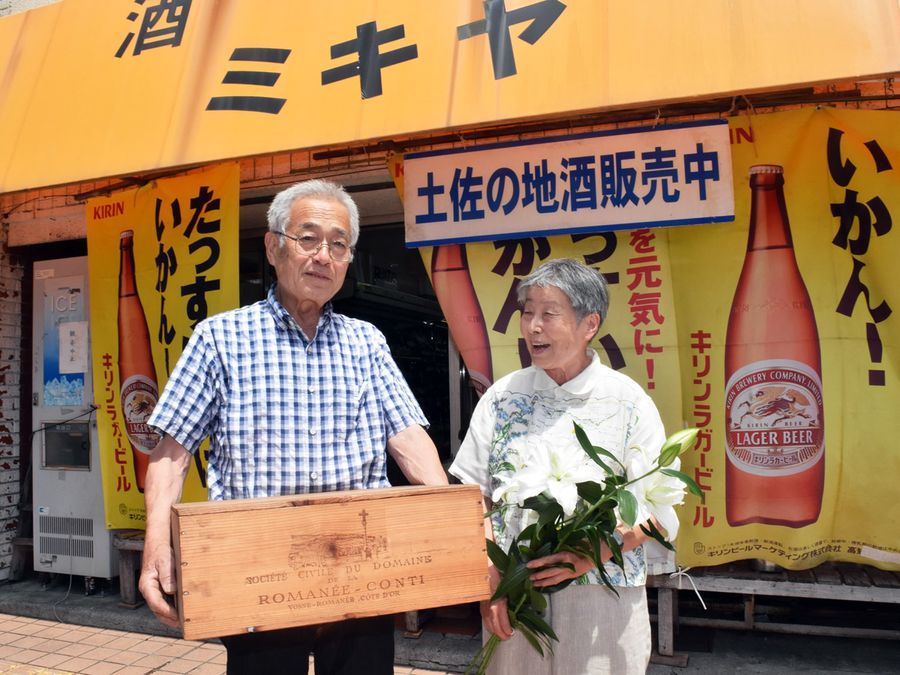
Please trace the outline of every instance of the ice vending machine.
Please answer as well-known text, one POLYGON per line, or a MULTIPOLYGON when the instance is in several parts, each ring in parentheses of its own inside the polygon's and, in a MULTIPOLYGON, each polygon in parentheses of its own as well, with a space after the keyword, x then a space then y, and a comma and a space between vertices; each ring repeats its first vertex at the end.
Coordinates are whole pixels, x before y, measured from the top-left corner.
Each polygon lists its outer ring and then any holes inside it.
POLYGON ((78 575, 88 578, 111 578, 117 574, 118 558, 112 543, 112 533, 106 527, 91 367, 87 279, 88 275, 87 257, 79 257, 34 263, 33 360, 33 433, 32 446, 34 567, 36 571, 78 575))

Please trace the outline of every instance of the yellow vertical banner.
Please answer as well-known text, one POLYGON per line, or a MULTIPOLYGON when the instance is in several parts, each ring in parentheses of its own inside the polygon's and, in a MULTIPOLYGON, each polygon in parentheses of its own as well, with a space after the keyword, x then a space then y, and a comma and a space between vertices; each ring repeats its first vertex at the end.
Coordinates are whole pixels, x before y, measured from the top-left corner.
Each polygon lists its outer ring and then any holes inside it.
MULTIPOLYGON (((148 456, 157 438, 145 423, 196 324, 207 317, 238 306, 239 165, 231 162, 196 173, 154 181, 144 186, 87 201, 87 228, 93 368, 107 528, 143 528, 145 516, 143 493, 148 456)), ((197 451, 185 484, 183 500, 194 501, 206 499, 206 444, 197 451)))
POLYGON ((894 483, 900 472, 900 458, 892 446, 898 434, 898 317, 893 311, 900 303, 896 262, 900 243, 893 219, 900 215, 900 133, 896 113, 810 108, 774 114, 736 117, 730 120, 735 186, 735 223, 673 229, 669 235, 682 361, 682 389, 685 423, 702 428, 696 447, 684 457, 684 466, 705 490, 705 504, 691 498, 681 511, 678 558, 682 565, 714 565, 747 558, 765 559, 790 569, 807 569, 830 559, 900 569, 900 513, 894 483), (782 179, 785 241, 779 241, 779 215, 767 207, 773 171, 782 179))
POLYGON ((894 112, 808 108, 780 113, 736 117, 729 120, 735 202, 735 222, 444 245, 420 250, 451 332, 477 388, 500 377, 528 364, 528 354, 519 341, 517 281, 551 258, 573 257, 602 271, 610 283, 611 306, 594 346, 605 363, 633 377, 654 398, 669 433, 688 425, 701 429, 695 446, 682 457, 682 467, 702 486, 705 502, 689 495, 681 508, 676 560, 683 566, 710 566, 743 559, 764 559, 790 569, 808 569, 831 559, 900 570, 900 508, 895 485, 900 459, 892 444, 900 434, 897 411, 900 364, 900 283, 896 262, 900 246, 894 218, 900 217, 900 127, 894 112))

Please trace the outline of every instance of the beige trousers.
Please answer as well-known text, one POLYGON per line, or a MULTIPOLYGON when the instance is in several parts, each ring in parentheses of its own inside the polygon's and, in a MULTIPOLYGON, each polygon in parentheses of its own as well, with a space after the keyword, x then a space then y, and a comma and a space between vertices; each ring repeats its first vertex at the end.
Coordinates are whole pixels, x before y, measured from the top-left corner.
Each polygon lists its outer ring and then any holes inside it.
POLYGON ((488 671, 489 675, 642 675, 647 671, 651 650, 651 634, 645 587, 618 588, 619 598, 602 585, 572 585, 561 591, 548 596, 549 602, 545 617, 559 637, 559 642, 553 644, 553 654, 541 657, 518 631, 497 648, 488 671))

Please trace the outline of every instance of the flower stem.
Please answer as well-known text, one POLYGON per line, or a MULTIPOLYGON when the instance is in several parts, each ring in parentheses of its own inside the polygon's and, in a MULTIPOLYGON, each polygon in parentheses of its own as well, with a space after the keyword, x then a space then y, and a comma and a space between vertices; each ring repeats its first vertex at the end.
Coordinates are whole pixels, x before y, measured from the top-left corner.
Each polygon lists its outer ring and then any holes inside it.
POLYGON ((641 476, 628 481, 619 487, 626 487, 635 483, 655 473, 659 470, 659 467, 654 467, 641 476))
MULTIPOLYGON (((485 675, 487 669, 492 659, 494 654, 500 643, 500 639, 497 635, 492 633, 486 643, 481 647, 464 673, 464 675, 485 675)), ((528 594, 523 594, 513 610, 509 612, 510 622, 513 628, 517 627, 518 622, 516 617, 519 611, 528 598, 528 594)))
POLYGON ((514 627, 517 620, 518 613, 524 603, 528 597, 528 594, 523 594, 519 600, 514 610, 510 613, 510 617, 511 623, 514 627))
POLYGON ((500 641, 498 635, 492 634, 486 643, 481 647, 464 673, 464 675, 485 675, 487 668, 500 641))
POLYGON ((559 541, 555 548, 554 553, 558 551, 567 540, 572 532, 577 531, 590 514, 596 510, 602 505, 605 505, 606 500, 601 500, 591 505, 579 518, 576 522, 574 527, 568 528, 565 534, 559 541))

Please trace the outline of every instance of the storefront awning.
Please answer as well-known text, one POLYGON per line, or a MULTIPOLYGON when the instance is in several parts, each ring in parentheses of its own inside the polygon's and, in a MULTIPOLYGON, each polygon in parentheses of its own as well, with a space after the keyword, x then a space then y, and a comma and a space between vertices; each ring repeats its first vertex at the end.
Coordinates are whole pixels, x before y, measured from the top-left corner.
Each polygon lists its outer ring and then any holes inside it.
POLYGON ((458 127, 787 87, 832 80, 876 76, 900 71, 900 5, 894 0, 849 3, 844 0, 696 0, 688 6, 678 0, 486 0, 460 0, 456 2, 272 0, 263 3, 234 0, 151 0, 141 3, 67 0, 0 20, 0 193, 279 151, 326 146, 458 127))

